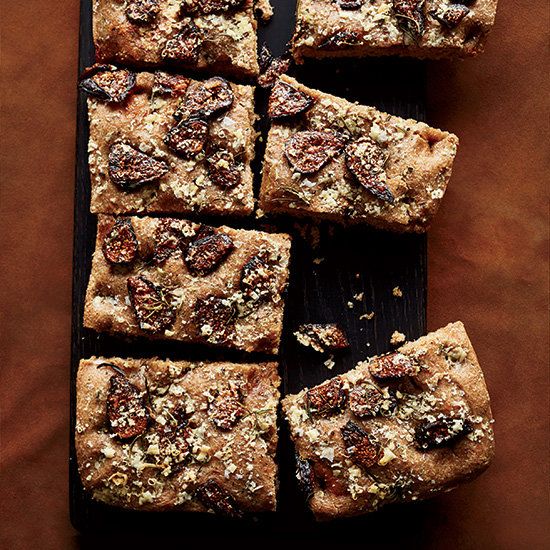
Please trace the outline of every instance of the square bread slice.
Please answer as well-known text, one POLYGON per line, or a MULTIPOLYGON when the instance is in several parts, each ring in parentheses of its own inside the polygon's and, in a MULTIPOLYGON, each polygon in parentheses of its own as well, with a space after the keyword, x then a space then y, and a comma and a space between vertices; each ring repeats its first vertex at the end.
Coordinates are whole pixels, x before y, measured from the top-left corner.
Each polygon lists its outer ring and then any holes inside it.
POLYGON ((494 23, 498 0, 466 0, 454 2, 450 0, 298 0, 297 9, 296 30, 292 41, 294 58, 299 62, 306 58, 384 56, 385 55, 400 55, 424 58, 459 58, 476 55, 483 50, 487 36, 494 23))
POLYGON ((276 423, 280 381, 276 363, 243 364, 131 359, 93 357, 81 360, 78 372, 75 445, 79 471, 83 486, 95 500, 125 508, 156 511, 173 509, 202 512, 210 511, 234 517, 250 512, 273 511, 276 506, 277 467, 274 460, 277 443, 276 423))
POLYGON ((85 305, 84 325, 99 332, 200 343, 252 352, 277 353, 281 335, 291 242, 288 235, 210 226, 171 218, 116 217, 99 215, 97 237, 85 305))
POLYGON ((137 66, 166 65, 184 69, 207 70, 212 73, 242 78, 256 76, 259 70, 257 56, 257 24, 254 13, 254 0, 93 0, 93 29, 96 58, 98 62, 113 62, 137 66))
POLYGON ((424 123, 397 117, 309 88, 286 76, 282 76, 271 92, 268 110, 272 122, 267 141, 259 206, 265 212, 327 219, 342 223, 364 223, 382 229, 400 232, 425 232, 432 220, 446 191, 459 141, 455 135, 431 127, 424 123))
POLYGON ((461 483, 475 477, 488 467, 494 453, 494 441, 489 397, 480 366, 462 323, 456 322, 417 340, 403 345, 397 352, 372 358, 353 369, 318 386, 284 398, 283 409, 289 424, 296 451, 298 481, 316 518, 320 520, 358 515, 373 511, 388 503, 413 501, 427 498, 452 489, 461 483))
POLYGON ((252 213, 254 207, 253 180, 250 164, 254 156, 255 131, 254 91, 252 87, 233 84, 217 76, 201 81, 166 73, 138 73, 108 65, 96 65, 85 71, 79 86, 88 93, 89 139, 89 165, 91 180, 91 212, 96 213, 177 213, 245 216, 252 213))

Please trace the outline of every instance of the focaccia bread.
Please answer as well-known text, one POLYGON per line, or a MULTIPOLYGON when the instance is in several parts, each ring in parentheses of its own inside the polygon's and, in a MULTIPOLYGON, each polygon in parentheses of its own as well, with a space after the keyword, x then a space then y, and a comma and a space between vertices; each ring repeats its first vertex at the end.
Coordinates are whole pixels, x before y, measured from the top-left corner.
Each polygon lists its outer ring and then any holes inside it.
POLYGON ((306 58, 380 56, 385 55, 401 55, 425 58, 458 58, 476 55, 483 50, 487 36, 494 23, 498 0, 462 0, 458 2, 447 0, 298 0, 296 28, 292 43, 294 57, 300 63, 306 58))
POLYGON ((176 510, 199 512, 209 511, 234 517, 250 512, 275 510, 277 467, 274 460, 277 443, 277 410, 280 380, 275 363, 243 364, 128 359, 92 357, 81 361, 77 377, 77 396, 75 445, 79 471, 83 486, 95 500, 121 507, 143 510, 176 510))
POLYGON ((99 332, 200 343, 252 352, 277 353, 281 335, 290 251, 290 237, 285 234, 274 234, 252 230, 238 230, 224 226, 216 228, 187 221, 168 218, 111 217, 101 215, 98 219, 97 239, 85 304, 84 325, 99 332))
POLYGON ((96 213, 193 213, 243 216, 253 212, 254 203, 251 164, 254 154, 254 91, 252 87, 232 84, 219 77, 200 81, 166 73, 137 73, 107 65, 95 65, 84 74, 79 86, 89 94, 88 105, 90 130, 89 143, 89 164, 91 179, 91 212, 96 213))
POLYGON ((97 62, 112 62, 140 66, 171 65, 178 68, 207 70, 212 73, 240 77, 250 77, 258 74, 257 47, 257 24, 254 14, 254 0, 93 0, 93 29, 96 58, 97 62))
POLYGON ((283 75, 271 91, 268 111, 272 124, 268 135, 260 197, 260 207, 265 212, 329 219, 341 223, 365 223, 383 229, 401 232, 425 232, 432 220, 446 191, 458 145, 458 138, 453 134, 432 128, 424 123, 400 118, 308 88, 289 77, 283 75))
POLYGON ((322 520, 371 512, 388 503, 412 501, 427 498, 452 489, 461 483, 477 476, 488 466, 494 453, 494 442, 489 397, 480 366, 462 323, 455 322, 414 342, 404 344, 396 353, 375 357, 359 364, 357 368, 315 387, 283 399, 283 409, 289 423, 297 457, 297 478, 316 518, 322 520))

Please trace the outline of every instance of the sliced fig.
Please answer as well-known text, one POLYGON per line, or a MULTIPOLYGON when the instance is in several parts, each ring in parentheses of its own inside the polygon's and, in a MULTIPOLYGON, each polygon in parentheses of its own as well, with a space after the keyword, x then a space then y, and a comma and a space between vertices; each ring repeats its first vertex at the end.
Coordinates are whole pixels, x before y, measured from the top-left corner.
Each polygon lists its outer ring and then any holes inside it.
POLYGON ((345 143, 344 137, 339 133, 332 131, 301 131, 294 134, 285 142, 284 149, 285 154, 289 162, 295 170, 303 174, 312 174, 319 170, 341 152, 344 147, 345 143))
POLYGON ((387 393, 382 392, 378 387, 368 383, 362 383, 355 386, 349 393, 349 406, 353 414, 360 418, 365 418, 379 416, 389 416, 395 409, 397 402, 394 394, 391 390, 387 390, 387 393))
POLYGON ((133 23, 141 25, 145 25, 150 23, 155 19, 159 12, 160 8, 158 0, 128 0, 125 12, 127 18, 133 23))
POLYGON ((355 463, 365 468, 373 466, 378 460, 380 453, 380 449, 378 445, 372 441, 368 433, 362 427, 350 420, 341 429, 341 434, 346 450, 348 457, 355 463))
POLYGON ((136 257, 138 250, 138 243, 131 220, 127 218, 117 218, 115 222, 109 231, 104 237, 102 249, 105 259, 110 263, 116 265, 124 265, 132 263, 136 257))
POLYGON ((195 15, 205 15, 215 13, 223 13, 237 8, 243 4, 244 0, 183 0, 181 7, 183 13, 195 15))
POLYGON ((197 331, 200 336, 213 343, 222 343, 227 341, 234 327, 236 313, 234 308, 228 300, 214 295, 211 295, 204 298, 199 298, 195 304, 193 314, 193 319, 197 326, 197 331))
POLYGON ((422 450, 428 450, 448 446, 455 442, 472 431, 472 425, 467 419, 456 417, 451 417, 442 415, 435 420, 422 419, 415 429, 415 440, 418 447, 422 450))
POLYGON ((211 479, 198 487, 195 493, 195 497, 209 510, 222 515, 235 518, 241 517, 243 514, 238 508, 232 496, 211 479))
POLYGON ((334 50, 349 48, 361 43, 363 36, 362 34, 356 31, 348 30, 339 30, 331 35, 318 46, 320 49, 329 51, 334 50))
POLYGON ((181 75, 176 75, 160 71, 156 71, 154 75, 154 82, 152 90, 153 94, 175 96, 183 95, 186 91, 190 83, 190 79, 181 75))
POLYGON ((311 414, 318 415, 327 415, 341 410, 345 405, 347 396, 341 377, 336 377, 318 386, 311 389, 306 392, 306 401, 308 410, 311 414))
POLYGON ((308 110, 314 103, 313 98, 303 92, 298 90, 286 82, 279 80, 274 86, 269 99, 268 110, 268 116, 272 119, 283 119, 292 117, 300 114, 308 110))
POLYGON ((158 265, 165 261, 180 249, 183 240, 182 223, 180 220, 169 218, 161 218, 158 223, 155 231, 153 259, 154 263, 158 265))
POLYGON ((313 463, 313 468, 315 479, 318 484, 320 489, 324 492, 338 496, 346 495, 348 491, 346 482, 342 478, 335 475, 331 465, 326 460, 318 460, 313 463))
POLYGON ((126 69, 120 69, 112 65, 95 65, 85 71, 79 85, 80 88, 88 94, 106 102, 119 103, 124 101, 130 94, 136 85, 136 74, 126 69))
POLYGON ((373 377, 384 380, 401 378, 415 374, 416 368, 410 358, 400 353, 393 353, 374 359, 369 365, 369 371, 373 377))
POLYGON ((354 175, 358 182, 377 198, 390 203, 394 203, 394 197, 387 184, 387 177, 385 169, 385 165, 387 158, 386 150, 369 137, 363 137, 350 143, 346 146, 345 153, 346 164, 351 173, 354 175))
POLYGON ((311 465, 311 460, 303 459, 296 453, 295 457, 296 463, 296 478, 298 482, 298 486, 305 499, 308 500, 313 496, 315 478, 312 466, 311 465))
POLYGON ((253 256, 245 263, 241 272, 240 287, 244 297, 248 300, 259 301, 266 299, 273 294, 274 288, 276 281, 276 274, 267 255, 261 253, 253 256))
POLYGON ((347 348, 349 347, 349 343, 345 334, 341 328, 336 324, 331 323, 327 324, 304 324, 299 326, 298 330, 295 334, 299 343, 316 351, 322 353, 329 351, 334 351, 347 348))
POLYGON ((123 190, 132 190, 148 183, 154 182, 158 180, 169 171, 169 167, 167 163, 161 160, 158 160, 140 151, 127 143, 119 142, 112 145, 110 149, 108 161, 109 167, 109 173, 111 180, 123 190))
POLYGON ((261 73, 258 79, 258 84, 263 88, 270 88, 275 85, 281 75, 286 73, 290 67, 291 61, 288 56, 273 57, 265 44, 263 44, 259 57, 259 61, 261 73))
POLYGON ((361 8, 364 4, 364 0, 337 0, 337 3, 342 9, 347 10, 356 10, 361 8))
POLYGON ((203 41, 203 32, 192 22, 184 24, 176 36, 166 41, 164 47, 161 52, 161 56, 166 60, 179 61, 192 64, 198 61, 200 51, 203 41))
POLYGON ((128 381, 125 375, 116 374, 110 377, 107 399, 107 415, 109 423, 109 430, 121 439, 127 439, 134 438, 142 434, 146 431, 149 420, 149 415, 145 402, 139 389, 128 381))
POLYGON ((164 139, 165 144, 174 152, 186 159, 192 158, 198 155, 203 149, 208 137, 208 124, 202 120, 196 119, 182 120, 179 122, 168 131, 164 139))
POLYGON ((229 430, 245 415, 246 411, 239 398, 238 392, 232 388, 227 388, 219 393, 212 403, 210 407, 209 415, 215 425, 222 430, 229 430))
POLYGON ((393 10, 399 22, 401 29, 416 38, 421 37, 425 31, 425 21, 424 8, 425 0, 393 0, 393 10))
POLYGON ((470 11, 464 4, 451 4, 439 10, 434 10, 430 12, 430 15, 440 23, 450 29, 457 27, 470 11))
POLYGON ((159 462, 170 465, 172 474, 176 473, 182 468, 184 463, 189 457, 191 453, 192 447, 188 440, 191 435, 185 420, 174 426, 168 423, 163 425, 158 424, 159 442, 158 440, 159 454, 159 462))
POLYGON ((242 176, 241 172, 238 168, 233 154, 229 151, 224 149, 220 149, 206 157, 206 164, 210 180, 217 186, 228 189, 235 187, 240 184, 242 180, 242 176))
POLYGON ((215 270, 234 248, 234 244, 230 237, 223 233, 217 233, 191 242, 187 248, 184 260, 188 268, 193 275, 205 276, 215 270))
POLYGON ((157 333, 169 327, 174 323, 176 315, 174 308, 168 300, 167 292, 162 286, 154 283, 142 276, 132 276, 127 279, 127 284, 130 300, 140 327, 142 330, 157 333))
POLYGON ((188 87, 187 91, 174 115, 177 120, 185 120, 193 118, 197 118, 205 120, 211 119, 230 108, 234 100, 234 95, 230 84, 224 79, 220 77, 214 77, 202 82, 194 82, 188 87))

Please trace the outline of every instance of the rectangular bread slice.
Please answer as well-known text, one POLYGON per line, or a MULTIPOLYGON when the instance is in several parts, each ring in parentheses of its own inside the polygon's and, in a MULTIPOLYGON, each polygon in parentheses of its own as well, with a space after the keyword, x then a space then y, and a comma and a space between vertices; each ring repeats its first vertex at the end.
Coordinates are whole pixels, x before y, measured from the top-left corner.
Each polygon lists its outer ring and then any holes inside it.
POLYGON ((215 228, 183 220, 164 218, 115 217, 99 215, 97 237, 85 305, 84 325, 97 331, 194 343, 201 343, 253 352, 277 353, 280 340, 291 243, 288 235, 236 229, 223 226, 215 228))
POLYGON ((254 91, 252 87, 232 84, 219 77, 201 81, 166 73, 136 73, 111 66, 96 66, 85 73, 79 86, 89 94, 88 105, 90 133, 89 140, 89 164, 91 179, 91 212, 96 213, 172 213, 230 215, 241 216, 251 214, 254 204, 251 164, 254 155, 254 91))
POLYGON ((421 122, 403 119, 308 88, 290 77, 282 76, 271 92, 268 110, 272 123, 268 136, 260 197, 260 207, 264 212, 329 219, 341 223, 364 223, 382 229, 400 232, 425 232, 434 217, 447 187, 458 145, 458 138, 453 134, 432 128, 421 122))
POLYGON ((96 60, 101 63, 112 62, 140 66, 161 65, 187 69, 202 70, 241 78, 256 76, 259 70, 257 56, 257 24, 254 14, 254 0, 93 0, 93 29, 96 60))
POLYGON ((235 517, 251 512, 272 511, 276 505, 277 466, 274 459, 277 445, 277 410, 280 380, 276 363, 243 364, 129 359, 93 357, 81 360, 77 377, 77 396, 75 445, 79 471, 83 486, 95 500, 125 508, 156 511, 172 509, 199 512, 211 511, 235 517))
POLYGON ((487 36, 494 23, 498 0, 466 0, 462 3, 448 0, 298 0, 296 28, 292 43, 294 58, 301 63, 304 58, 355 57, 390 55, 400 55, 424 58, 458 58, 476 55, 483 50, 487 36))
POLYGON ((283 410, 289 423, 297 458, 297 477, 316 518, 322 520, 345 516, 354 516, 373 511, 388 503, 412 501, 427 498, 452 489, 461 483, 477 476, 489 465, 494 453, 494 442, 489 397, 480 366, 462 323, 456 322, 417 340, 403 345, 396 353, 375 357, 360 363, 357 367, 318 386, 287 397, 283 401, 283 410))

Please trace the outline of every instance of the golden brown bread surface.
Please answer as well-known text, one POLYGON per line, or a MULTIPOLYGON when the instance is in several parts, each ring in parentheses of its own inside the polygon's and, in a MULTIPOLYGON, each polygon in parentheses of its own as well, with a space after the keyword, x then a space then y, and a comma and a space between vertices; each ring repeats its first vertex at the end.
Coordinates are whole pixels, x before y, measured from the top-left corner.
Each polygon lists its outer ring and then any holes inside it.
POLYGON ((176 68, 207 70, 212 73, 240 77, 250 77, 258 74, 256 23, 253 11, 254 0, 245 0, 233 9, 208 13, 194 12, 184 13, 182 7, 196 3, 186 0, 157 0, 158 11, 148 22, 134 23, 128 16, 126 10, 128 2, 124 0, 93 0, 93 29, 97 62, 112 62, 138 66, 171 65, 176 68), (196 47, 189 58, 172 53, 166 54, 166 45, 189 27, 193 28, 193 36, 197 36, 196 47))
POLYGON ((280 380, 275 363, 243 364, 129 359, 92 357, 81 361, 77 378, 77 413, 75 441, 79 472, 85 489, 97 500, 113 505, 142 510, 161 510, 210 511, 231 515, 275 509, 277 468, 274 459, 277 442, 276 414, 280 380), (121 432, 121 427, 130 425, 141 416, 146 421, 131 432, 121 432), (121 404, 121 385, 133 398, 133 402, 127 401, 121 404), (231 406, 234 416, 223 415, 231 406))
POLYGON ((427 498, 452 489, 457 485, 478 475, 488 466, 494 453, 493 422, 486 385, 474 351, 462 323, 456 322, 417 340, 403 345, 397 353, 373 358, 359 364, 357 368, 314 388, 283 398, 283 410, 289 423, 297 454, 302 488, 310 493, 310 507, 318 519, 360 515, 374 510, 390 502, 404 502, 427 498))
POLYGON ((421 122, 407 120, 381 112, 371 107, 361 106, 337 97, 308 88, 290 77, 284 76, 279 81, 311 99, 312 106, 295 116, 273 121, 268 135, 259 205, 264 212, 325 218, 344 223, 364 223, 383 229, 401 232, 424 232, 429 226, 442 200, 450 177, 459 139, 453 134, 432 128, 421 122), (295 170, 285 154, 291 138, 303 131, 335 132, 348 144, 331 160, 313 173, 303 174, 295 170), (358 181, 348 166, 347 153, 349 145, 365 139, 378 148, 384 162, 383 175, 387 187, 393 197, 392 202, 379 198, 358 181))
POLYGON ((231 215, 242 216, 252 213, 254 202, 250 163, 254 156, 254 91, 252 87, 221 82, 230 89, 230 105, 202 121, 207 128, 207 137, 203 150, 193 156, 179 154, 167 145, 166 136, 178 123, 174 116, 180 106, 212 80, 196 81, 180 76, 172 77, 166 73, 143 73, 135 74, 136 84, 123 102, 107 102, 91 95, 88 100, 90 130, 89 145, 89 163, 92 189, 90 210, 94 213, 170 213, 231 215), (154 180, 130 189, 115 182, 111 173, 110 155, 116 143, 130 146, 159 162, 166 163, 167 170, 154 180), (218 150, 228 151, 234 158, 240 181, 237 185, 229 186, 214 182, 208 167, 208 160, 218 150))
MULTIPOLYGON (((233 229, 225 226, 214 228, 186 221, 161 218, 121 218, 118 223, 130 223, 136 239, 128 238, 135 251, 134 260, 125 264, 112 264, 106 257, 106 244, 113 236, 117 218, 99 215, 95 250, 85 304, 84 325, 97 331, 160 339, 168 339, 269 353, 277 353, 281 334, 290 249, 290 237, 285 234, 272 234, 258 231, 233 229), (142 286, 152 299, 140 294, 142 286), (131 292, 128 281, 135 286, 131 292)), ((116 241, 107 250, 116 251, 116 241)))
POLYGON ((299 63, 305 58, 378 56, 383 55, 402 55, 425 58, 465 57, 478 54, 483 50, 487 36, 493 25, 497 6, 497 0, 480 0, 457 2, 442 0, 358 0, 354 2, 343 0, 298 0, 296 29, 293 39, 293 55, 299 63), (357 9, 343 9, 342 4, 356 4, 357 9))

